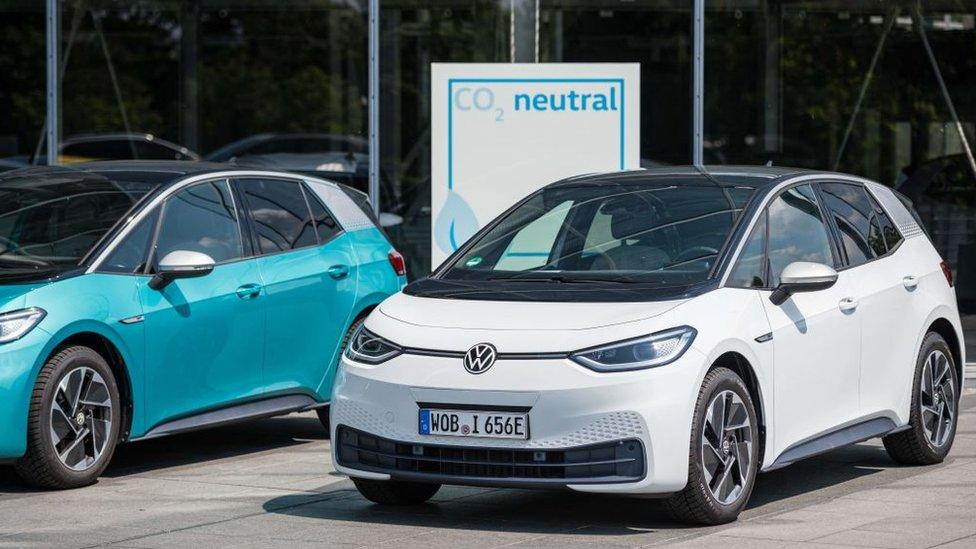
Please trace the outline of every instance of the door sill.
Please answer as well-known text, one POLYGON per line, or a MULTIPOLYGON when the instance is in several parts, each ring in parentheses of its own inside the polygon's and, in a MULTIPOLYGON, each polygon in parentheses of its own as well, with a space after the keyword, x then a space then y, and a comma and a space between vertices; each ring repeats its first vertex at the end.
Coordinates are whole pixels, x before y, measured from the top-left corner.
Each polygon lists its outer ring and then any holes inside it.
POLYGON ((886 417, 878 417, 822 434, 803 442, 798 443, 786 449, 779 456, 765 471, 769 471, 781 468, 803 459, 824 453, 842 447, 887 434, 899 429, 893 420, 886 417))
POLYGON ((307 395, 297 395, 293 394, 268 398, 201 413, 166 422, 155 427, 142 436, 130 440, 143 440, 247 421, 277 416, 295 412, 305 411, 327 406, 329 402, 320 402, 307 395))

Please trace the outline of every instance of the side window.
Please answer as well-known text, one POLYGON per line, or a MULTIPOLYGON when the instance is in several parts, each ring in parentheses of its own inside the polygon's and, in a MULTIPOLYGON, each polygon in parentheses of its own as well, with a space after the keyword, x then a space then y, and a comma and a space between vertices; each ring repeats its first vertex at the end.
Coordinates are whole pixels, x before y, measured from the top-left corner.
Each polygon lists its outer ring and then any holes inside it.
POLYGON ((773 287, 779 285, 779 275, 788 264, 798 261, 816 262, 834 266, 834 261, 827 229, 815 196, 810 185, 801 185, 788 189, 781 194, 768 206, 769 240, 767 249, 771 280, 769 286, 773 287))
POLYGON ((892 250, 900 243, 903 238, 888 215, 884 211, 880 205, 873 197, 869 195, 872 204, 875 210, 879 228, 888 251, 892 250))
POLYGON ((316 232, 318 236, 318 242, 323 243, 331 239, 342 230, 334 218, 325 208, 314 194, 306 190, 305 193, 312 216, 316 232))
POLYGON ((309 208, 299 183, 295 181, 272 179, 243 179, 238 181, 246 207, 255 225, 260 253, 266 254, 291 250, 318 244, 309 208))
POLYGON ((825 204, 837 227, 841 238, 841 243, 847 256, 850 266, 857 266, 885 253, 884 245, 879 255, 874 239, 878 229, 873 223, 874 208, 863 189, 857 185, 837 183, 825 183, 821 185, 825 204))
POLYGON ((766 246, 767 224, 767 213, 763 212, 757 220, 743 248, 727 282, 727 286, 743 288, 760 288, 766 286, 766 246))
POLYGON ((227 181, 222 180, 198 184, 178 192, 164 203, 163 216, 153 256, 156 262, 175 250, 195 251, 207 254, 218 263, 234 260, 244 256, 240 226, 233 200, 227 181))
POLYGON ((146 260, 157 223, 159 208, 154 208, 149 214, 140 221, 104 260, 98 270, 102 272, 131 274, 144 271, 146 260))

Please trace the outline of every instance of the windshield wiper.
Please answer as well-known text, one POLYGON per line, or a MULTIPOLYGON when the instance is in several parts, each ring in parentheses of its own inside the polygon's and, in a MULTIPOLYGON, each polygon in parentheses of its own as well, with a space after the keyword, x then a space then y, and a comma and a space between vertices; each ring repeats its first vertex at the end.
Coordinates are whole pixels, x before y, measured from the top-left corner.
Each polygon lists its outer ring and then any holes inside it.
POLYGON ((606 283, 623 284, 634 283, 638 281, 627 279, 590 277, 569 277, 562 275, 532 276, 519 275, 515 276, 499 276, 489 277, 488 280, 493 281, 543 282, 550 283, 554 282, 561 283, 606 283))

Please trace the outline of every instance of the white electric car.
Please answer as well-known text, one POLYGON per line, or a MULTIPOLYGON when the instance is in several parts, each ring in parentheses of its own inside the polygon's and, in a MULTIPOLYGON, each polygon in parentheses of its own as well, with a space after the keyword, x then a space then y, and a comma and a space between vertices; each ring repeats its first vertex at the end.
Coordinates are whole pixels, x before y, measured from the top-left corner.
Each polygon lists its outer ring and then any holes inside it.
POLYGON ((682 520, 712 524, 734 520, 749 499, 757 474, 842 446, 881 435, 890 456, 899 463, 930 464, 944 460, 955 434, 964 344, 950 271, 925 234, 907 200, 882 185, 847 175, 782 169, 725 167, 712 171, 672 168, 579 177, 554 183, 524 199, 469 240, 435 272, 379 305, 349 341, 336 382, 331 409, 334 462, 372 502, 391 504, 420 503, 430 498, 442 484, 572 489, 576 491, 666 497, 667 507, 682 520))

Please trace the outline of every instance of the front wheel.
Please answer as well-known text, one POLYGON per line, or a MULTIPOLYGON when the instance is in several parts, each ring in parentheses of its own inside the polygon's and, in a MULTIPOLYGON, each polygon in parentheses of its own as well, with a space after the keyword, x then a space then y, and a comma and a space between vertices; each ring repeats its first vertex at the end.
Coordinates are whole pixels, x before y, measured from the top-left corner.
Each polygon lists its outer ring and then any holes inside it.
POLYGON ((103 357, 93 350, 82 345, 62 349, 48 360, 40 372, 31 399, 28 426, 27 453, 14 465, 21 479, 36 486, 53 489, 76 488, 94 483, 110 461, 117 443, 120 429, 120 398, 114 375, 103 357))
POLYGON ((923 341, 917 361, 912 394, 910 418, 908 429, 883 437, 883 442, 887 452, 898 463, 909 465, 928 465, 942 462, 951 448, 956 430, 959 393, 959 382, 955 364, 949 346, 941 336, 935 333, 928 333, 923 341))
POLYGON ((739 376, 727 368, 716 368, 707 374, 700 390, 695 409, 689 456, 689 481, 685 488, 666 500, 666 506, 675 518, 690 523, 713 525, 734 521, 747 504, 758 473, 758 424, 754 406, 747 388, 739 376))

